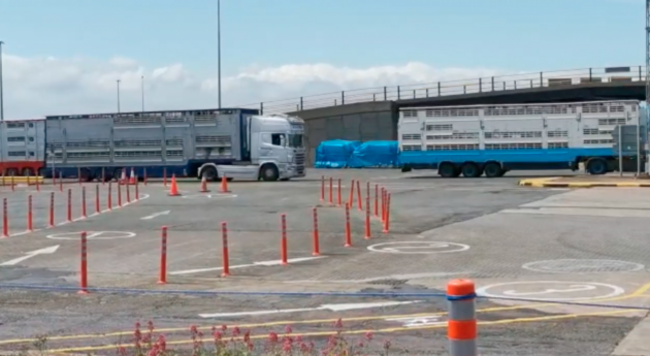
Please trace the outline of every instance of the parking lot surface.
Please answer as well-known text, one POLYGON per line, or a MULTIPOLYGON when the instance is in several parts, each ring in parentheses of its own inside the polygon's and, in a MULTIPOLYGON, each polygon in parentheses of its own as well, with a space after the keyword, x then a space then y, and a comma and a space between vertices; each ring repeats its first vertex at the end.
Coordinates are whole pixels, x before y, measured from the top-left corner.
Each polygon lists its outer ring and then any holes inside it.
POLYGON ((9 237, 0 239, 0 350, 17 350, 32 343, 37 335, 46 335, 48 348, 55 351, 113 353, 117 343, 129 343, 134 322, 151 320, 177 347, 191 347, 188 326, 210 327, 225 324, 251 330, 252 339, 263 342, 271 331, 281 333, 285 326, 319 344, 337 330, 354 341, 373 332, 378 350, 387 339, 396 353, 439 355, 446 354, 446 300, 441 297, 449 279, 472 278, 478 289, 479 346, 482 355, 609 355, 646 314, 650 301, 647 262, 650 256, 645 219, 650 213, 650 191, 629 188, 577 190, 518 187, 519 179, 540 175, 534 172, 495 179, 443 179, 421 172, 403 174, 396 170, 371 170, 311 170, 306 178, 287 182, 230 182, 228 193, 220 192, 217 183, 202 193, 197 181, 179 182, 180 196, 170 196, 160 181, 130 187, 128 202, 125 187, 120 188, 122 207, 117 204, 118 185, 111 185, 112 210, 108 208, 109 185, 90 183, 66 185, 62 193, 57 186, 43 186, 39 193, 31 187, 2 188, 2 196, 8 200, 9 237), (364 200, 360 211, 356 199, 350 211, 352 247, 345 247, 345 209, 338 205, 339 178, 343 205, 348 201, 352 179, 358 180, 364 200), (87 232, 88 278, 91 294, 78 296, 81 231, 87 232), (390 224, 388 233, 374 210, 375 188, 390 191, 390 224), (166 284, 159 284, 162 226, 167 227, 166 284), (223 277, 222 221, 227 223, 230 276, 223 277), (281 265, 281 216, 285 214, 288 265, 281 265), (370 235, 367 239, 364 226, 367 183, 370 188, 370 235), (319 255, 313 253, 313 208, 317 208, 319 255), (27 231, 27 201, 32 194, 34 231, 27 231), (49 206, 54 193, 54 226, 49 226, 49 206), (72 198, 72 217, 68 223, 68 188, 72 198), (321 201, 321 178, 325 176, 325 199, 321 201), (83 189, 86 193, 86 218, 81 205, 83 189), (333 183, 331 205, 329 201, 329 176, 333 183))

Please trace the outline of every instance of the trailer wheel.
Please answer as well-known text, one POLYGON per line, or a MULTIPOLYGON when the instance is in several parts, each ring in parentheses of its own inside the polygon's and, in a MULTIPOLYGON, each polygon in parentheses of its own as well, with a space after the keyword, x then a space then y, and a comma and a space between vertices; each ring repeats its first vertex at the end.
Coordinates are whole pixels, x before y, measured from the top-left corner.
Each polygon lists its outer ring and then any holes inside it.
POLYGON ((6 175, 9 176, 16 176, 17 174, 17 169, 13 168, 8 168, 6 171, 6 175))
POLYGON ((273 164, 266 164, 261 167, 260 174, 261 178, 265 181, 277 181, 279 177, 279 173, 277 167, 273 164))
POLYGON ((477 164, 476 164, 472 162, 468 162, 470 163, 465 163, 461 168, 462 173, 464 177, 471 178, 475 178, 480 176, 481 172, 477 164))
POLYGON ((599 175, 606 174, 608 169, 607 163, 604 159, 600 158, 596 158, 594 159, 590 159, 587 164, 587 171, 592 175, 599 175))
POLYGON ((452 163, 445 163, 441 164, 438 170, 439 175, 444 178, 454 178, 458 176, 458 170, 456 166, 452 163))
POLYGON ((201 178, 204 178, 208 181, 216 181, 218 178, 218 173, 215 167, 209 166, 207 166, 202 170, 201 174, 201 178))
POLYGON ((498 163, 494 162, 490 162, 486 164, 484 168, 485 176, 489 178, 493 178, 502 176, 504 172, 503 171, 498 163))
POLYGON ((26 176, 24 177, 30 176, 34 176, 34 174, 31 168, 23 168, 22 172, 22 176, 26 176))

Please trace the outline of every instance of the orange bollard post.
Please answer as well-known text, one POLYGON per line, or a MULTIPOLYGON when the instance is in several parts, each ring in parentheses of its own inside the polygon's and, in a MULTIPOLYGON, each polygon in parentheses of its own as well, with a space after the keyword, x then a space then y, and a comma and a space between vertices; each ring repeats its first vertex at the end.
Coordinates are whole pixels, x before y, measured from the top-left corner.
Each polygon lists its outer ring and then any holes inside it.
POLYGON ((371 239, 371 235, 370 210, 370 195, 366 196, 366 201, 365 222, 365 234, 364 238, 367 239, 371 239))
POLYGON ((345 242, 344 246, 347 247, 351 247, 352 245, 351 233, 350 214, 350 206, 346 204, 345 209, 345 242))
POLYGON ((375 184, 374 206, 374 213, 375 217, 379 217, 379 208, 378 210, 379 202, 379 188, 378 184, 375 184))
POLYGON ((33 231, 33 226, 32 199, 32 195, 29 195, 28 198, 28 203, 27 222, 27 231, 33 231))
POLYGON ((108 210, 112 210, 112 182, 110 182, 108 183, 107 200, 107 208, 108 210))
POLYGON ((28 189, 31 185, 31 172, 28 172, 27 179, 26 177, 27 184, 28 189))
POLYGON ((87 280, 87 235, 84 230, 81 234, 81 252, 80 275, 80 289, 77 294, 89 294, 87 289, 88 285, 87 280))
POLYGON ((67 222, 71 222, 72 220, 72 193, 71 189, 68 189, 67 208, 67 222))
POLYGON ((95 195, 95 214, 100 214, 101 211, 100 206, 100 195, 99 184, 96 184, 95 195))
POLYGON ((117 188, 117 202, 119 207, 122 207, 122 195, 121 191, 122 189, 122 185, 118 183, 117 188))
POLYGON ((134 200, 137 201, 139 200, 139 181, 137 176, 136 175, 135 182, 135 188, 134 186, 135 193, 134 200))
POLYGON ((318 221, 317 209, 315 206, 313 209, 313 250, 312 255, 315 256, 320 256, 319 244, 319 240, 318 221))
POLYGON ((224 174, 222 177, 220 191, 220 193, 229 193, 228 183, 226 175, 224 174))
POLYGON ((366 196, 367 198, 370 197, 370 185, 371 187, 369 180, 366 184, 366 196))
POLYGON ((358 209, 359 211, 363 211, 363 205, 361 188, 360 183, 359 181, 356 181, 357 185, 357 193, 358 209))
POLYGON ((87 216, 87 212, 86 195, 86 191, 85 186, 82 186, 81 203, 81 208, 82 212, 81 215, 82 218, 86 218, 87 216))
POLYGON ((342 204, 342 200, 341 183, 341 179, 339 178, 337 182, 337 206, 339 206, 339 208, 342 204))
POLYGON ((3 230, 2 237, 8 237, 9 235, 8 215, 8 210, 7 197, 3 198, 3 230))
POLYGON ((387 221, 386 220, 386 189, 382 187, 381 190, 381 222, 387 221))
POLYGON ((126 200, 127 204, 131 203, 130 192, 130 186, 127 182, 127 184, 124 184, 126 192, 126 200))
POLYGON ((477 337, 478 333, 477 329, 476 310, 475 300, 476 296, 475 286, 473 281, 464 279, 458 279, 448 282, 446 290, 448 305, 448 330, 447 335, 449 343, 449 356, 473 356, 478 355, 477 342, 477 337))
POLYGON ((325 177, 323 174, 321 177, 321 194, 320 201, 323 202, 325 201, 325 177))
POLYGON ((36 186, 36 191, 39 192, 40 192, 40 186, 38 176, 36 176, 35 184, 36 186))
POLYGON ((288 265, 288 250, 287 252, 288 247, 286 225, 286 214, 281 214, 281 264, 284 265, 288 265))
POLYGON ((329 179, 329 204, 332 205, 333 203, 333 179, 331 176, 329 179))
POLYGON ((164 225, 161 230, 161 253, 160 258, 159 275, 159 279, 157 284, 162 285, 167 283, 166 279, 167 273, 167 232, 168 228, 164 225))
POLYGON ((51 192, 50 197, 49 216, 49 220, 48 227, 54 227, 54 205, 55 193, 53 192, 51 192))
POLYGON ((14 191, 15 191, 15 178, 14 174, 12 174, 11 179, 11 190, 14 191))
POLYGON ((387 233, 389 232, 390 222, 390 200, 391 194, 389 193, 387 193, 386 205, 386 209, 384 226, 383 233, 387 233))
POLYGON ((354 193, 355 181, 353 178, 351 181, 351 186, 348 200, 347 205, 349 205, 351 208, 354 204, 354 193))
POLYGON ((222 277, 226 277, 230 275, 229 266, 229 253, 228 246, 227 227, 227 223, 222 221, 221 225, 222 229, 222 252, 223 266, 223 270, 222 277))

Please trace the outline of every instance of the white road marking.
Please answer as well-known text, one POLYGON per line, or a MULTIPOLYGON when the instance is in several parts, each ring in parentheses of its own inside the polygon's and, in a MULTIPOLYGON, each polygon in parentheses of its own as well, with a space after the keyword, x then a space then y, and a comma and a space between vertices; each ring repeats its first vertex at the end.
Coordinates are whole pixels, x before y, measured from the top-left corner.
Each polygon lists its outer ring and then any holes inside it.
POLYGON ((330 304, 326 304, 313 308, 280 309, 263 310, 244 312, 216 313, 210 314, 199 314, 200 317, 205 318, 215 318, 241 316, 251 316, 275 314, 286 313, 291 313, 313 311, 324 311, 324 310, 336 312, 352 310, 373 308, 394 306, 418 303, 421 301, 392 301, 388 302, 355 303, 330 304))
POLYGON ((0 266, 12 266, 17 264, 23 261, 40 254, 51 254, 57 251, 60 245, 56 245, 54 246, 53 246, 37 250, 26 253, 25 256, 20 257, 0 264, 0 266))
MULTIPOLYGON (((250 264, 230 266, 228 267, 231 269, 250 267, 265 266, 270 266, 281 265, 281 260, 272 260, 268 261, 254 262, 250 264)), ((223 267, 215 267, 211 268, 196 269, 188 270, 176 271, 168 273, 171 275, 182 275, 198 273, 214 271, 218 271, 223 269, 223 267)), ((301 258, 287 259, 288 263, 294 263, 324 258, 328 256, 315 256, 313 257, 307 257, 301 258)))
POLYGON ((164 211, 152 214, 141 218, 141 220, 150 220, 155 218, 159 216, 166 215, 168 215, 170 212, 170 210, 166 210, 168 211, 164 211))

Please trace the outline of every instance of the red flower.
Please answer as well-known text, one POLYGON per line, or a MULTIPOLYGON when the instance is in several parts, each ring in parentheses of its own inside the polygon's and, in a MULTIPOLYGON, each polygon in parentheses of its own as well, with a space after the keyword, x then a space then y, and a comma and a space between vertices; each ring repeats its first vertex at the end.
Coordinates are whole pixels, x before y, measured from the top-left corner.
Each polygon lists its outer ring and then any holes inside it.
POLYGON ((196 326, 195 325, 191 325, 190 328, 191 333, 197 333, 197 331, 198 331, 196 326))
POLYGON ((237 336, 241 334, 241 332, 239 328, 240 327, 235 326, 233 329, 232 334, 233 336, 237 336))
POLYGON ((278 341, 278 335, 276 333, 272 332, 270 332, 268 337, 270 342, 273 343, 277 343, 278 341))
POLYGON ((223 324, 221 327, 222 332, 223 331, 226 331, 228 329, 227 325, 223 324))
POLYGON ((152 321, 150 321, 152 320, 148 321, 147 326, 149 331, 153 331, 154 329, 154 325, 152 321))
POLYGON ((243 340, 245 343, 249 343, 250 341, 250 330, 247 330, 244 335, 243 340))
POLYGON ((217 331, 216 330, 213 334, 214 339, 215 341, 220 340, 222 339, 222 335, 221 332, 217 331))
POLYGON ((342 328, 343 326, 342 319, 340 318, 334 323, 334 327, 337 328, 342 328))
POLYGON ((285 333, 290 334, 292 333, 292 330, 291 325, 287 325, 286 327, 285 325, 285 333))
POLYGON ((373 338, 373 334, 370 332, 366 332, 365 334, 365 338, 369 341, 371 341, 373 338))

